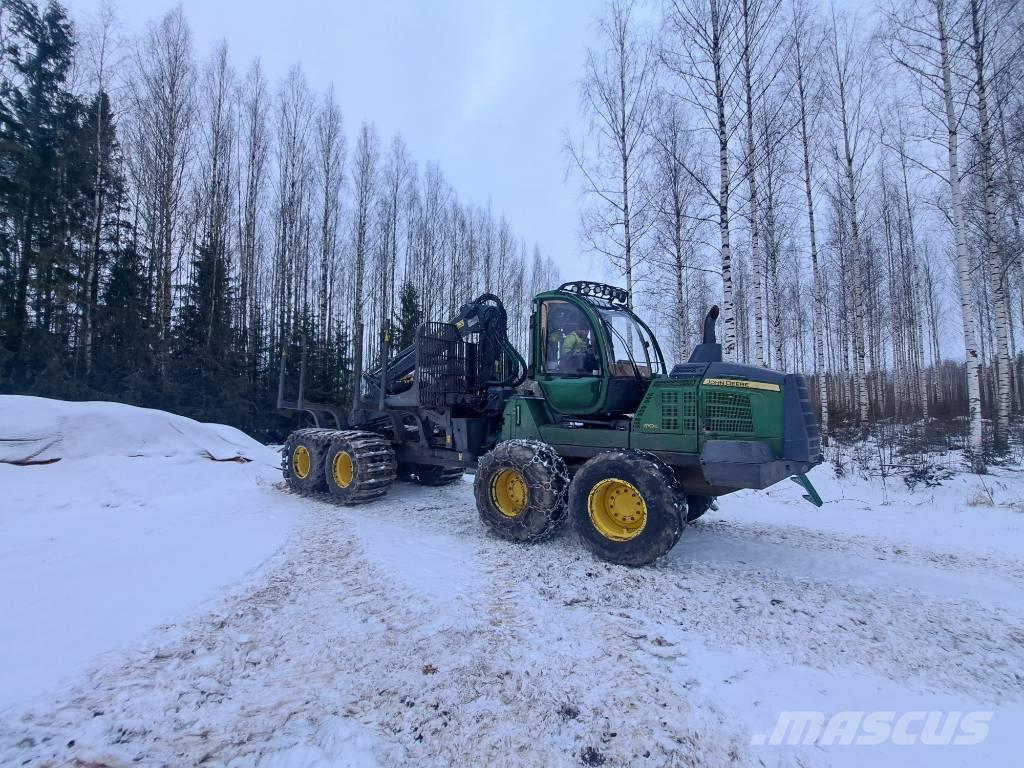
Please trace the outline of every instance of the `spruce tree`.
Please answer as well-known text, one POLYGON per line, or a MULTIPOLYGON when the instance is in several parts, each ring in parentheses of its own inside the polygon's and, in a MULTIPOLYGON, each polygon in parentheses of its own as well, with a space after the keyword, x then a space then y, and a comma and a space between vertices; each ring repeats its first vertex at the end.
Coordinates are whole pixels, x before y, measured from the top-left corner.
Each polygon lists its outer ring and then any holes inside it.
POLYGON ((132 242, 113 250, 108 274, 103 286, 95 318, 94 362, 91 383, 96 392, 102 396, 142 406, 155 407, 161 405, 159 378, 155 364, 154 351, 157 338, 147 306, 147 287, 143 257, 132 242))
POLYGON ((200 246, 192 263, 192 276, 173 336, 173 359, 168 383, 167 408, 203 421, 218 421, 234 425, 241 425, 246 421, 245 380, 235 332, 231 321, 233 296, 225 260, 214 253, 207 242, 200 246))
POLYGON ((13 389, 54 395, 62 394, 69 380, 66 359, 76 303, 72 287, 76 270, 76 240, 81 231, 83 194, 82 183, 82 104, 66 87, 74 52, 73 30, 65 9, 53 1, 41 11, 27 0, 6 0, 13 42, 4 53, 15 79, 3 83, 0 140, 3 172, 0 176, 0 206, 9 225, 1 278, 0 337, 6 350, 3 377, 13 389))
POLYGON ((417 330, 424 320, 418 292, 412 282, 406 281, 402 286, 400 293, 400 301, 397 338, 395 342, 395 349, 400 350, 412 345, 415 341, 417 330))

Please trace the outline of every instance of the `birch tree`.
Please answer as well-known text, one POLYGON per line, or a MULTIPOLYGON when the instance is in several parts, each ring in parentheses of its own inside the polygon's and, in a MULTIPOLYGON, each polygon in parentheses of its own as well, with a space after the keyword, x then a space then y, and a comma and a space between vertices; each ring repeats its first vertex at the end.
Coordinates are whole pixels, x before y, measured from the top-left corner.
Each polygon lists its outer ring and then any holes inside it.
MULTIPOLYGON (((763 367, 766 363, 762 308, 764 304, 762 290, 764 267, 761 253, 759 200, 757 178, 757 168, 761 160, 756 153, 755 124, 758 118, 756 113, 762 109, 761 101, 770 84, 762 74, 760 58, 764 55, 763 49, 779 6, 778 0, 740 0, 740 56, 742 64, 742 79, 745 107, 745 124, 744 169, 748 191, 748 218, 750 229, 752 268, 754 283, 754 310, 756 362, 763 367)), ((777 70, 773 65, 773 56, 769 55, 765 66, 768 71, 777 70)))
POLYGON ((323 99, 315 119, 314 127, 320 210, 319 221, 319 254, 317 300, 318 335, 322 344, 329 345, 332 331, 331 313, 341 211, 341 196, 344 179, 345 149, 345 139, 342 116, 331 87, 323 99))
POLYGON ((353 229, 354 259, 352 304, 353 364, 353 408, 357 407, 364 365, 364 284, 368 254, 372 245, 370 240, 372 232, 371 223, 372 208, 378 183, 379 141, 375 128, 372 124, 362 123, 355 151, 353 174, 353 229))
POLYGON ((300 68, 293 67, 279 89, 277 101, 275 220, 275 287, 273 300, 276 308, 277 338, 289 342, 308 299, 311 183, 313 173, 310 140, 314 111, 313 98, 309 90, 305 76, 300 68))
POLYGON ((975 471, 984 471, 982 452, 982 423, 978 339, 976 324, 977 309, 971 280, 971 262, 969 258, 959 156, 960 117, 956 109, 957 95, 954 89, 953 64, 947 2, 943 0, 917 0, 908 7, 893 8, 887 14, 890 54, 896 63, 909 73, 922 92, 924 108, 936 119, 945 140, 946 160, 945 177, 950 197, 950 216, 954 238, 963 334, 964 340, 969 433, 968 443, 972 453, 972 464, 975 471))
POLYGON ((737 359, 737 318, 734 305, 733 260, 730 225, 731 166, 730 153, 730 139, 734 124, 729 96, 736 69, 736 25, 734 0, 668 0, 665 16, 665 43, 662 49, 662 60, 681 86, 681 98, 704 117, 706 129, 714 138, 717 163, 717 190, 694 169, 691 174, 715 207, 719 232, 722 293, 723 359, 737 359))
POLYGON ((247 370, 251 384, 256 382, 259 355, 261 304, 260 296, 263 240, 261 224, 264 213, 270 147, 268 119, 269 100, 268 87, 259 62, 255 60, 250 66, 242 86, 238 134, 236 183, 237 187, 239 268, 239 327, 242 333, 247 370))
POLYGON ((380 298, 386 318, 390 319, 394 311, 394 305, 397 298, 396 283, 400 253, 403 202, 408 193, 408 189, 413 173, 413 167, 406 145, 399 135, 392 140, 382 178, 381 217, 383 224, 381 230, 383 246, 385 278, 380 289, 380 298))
POLYGON ((974 93, 976 100, 984 207, 984 235, 993 311, 995 315, 997 377, 996 441, 1000 444, 1005 442, 1009 425, 1011 400, 1008 306, 1004 265, 998 240, 996 218, 996 194, 993 161, 993 143, 988 100, 989 88, 986 60, 987 50, 986 34, 979 10, 979 0, 969 0, 971 31, 970 46, 975 72, 974 93))
POLYGON ((582 108, 588 119, 591 145, 579 140, 566 142, 566 148, 573 169, 580 177, 586 203, 581 214, 582 237, 588 248, 605 256, 625 280, 628 304, 632 306, 636 267, 642 259, 645 236, 649 227, 648 212, 649 205, 646 165, 656 77, 656 58, 652 42, 642 33, 634 16, 634 0, 613 0, 598 24, 602 48, 588 50, 580 94, 582 108))
POLYGON ((702 268, 696 264, 696 235, 700 220, 694 204, 698 191, 686 167, 693 167, 693 149, 681 106, 674 100, 662 97, 658 111, 659 115, 652 132, 654 147, 652 169, 654 192, 652 196, 653 230, 653 262, 668 275, 671 288, 668 317, 673 352, 677 360, 686 360, 690 350, 690 343, 697 326, 693 319, 691 296, 694 273, 702 268))
MULTIPOLYGON (((912 306, 911 310, 915 323, 916 349, 916 367, 918 376, 917 391, 921 413, 924 418, 928 417, 929 384, 927 379, 931 374, 924 369, 924 319, 925 313, 922 309, 923 276, 916 232, 914 210, 911 197, 904 122, 901 117, 898 121, 898 151, 903 189, 903 201, 908 230, 907 235, 909 242, 909 255, 912 262, 908 291, 912 306)), ((933 354, 933 364, 938 358, 933 354)))
POLYGON ((232 209, 232 165, 231 160, 234 150, 236 122, 234 101, 236 90, 235 73, 228 60, 228 50, 225 43, 221 43, 214 51, 205 69, 201 88, 203 120, 201 135, 202 141, 202 153, 199 164, 203 203, 203 229, 201 246, 206 252, 209 258, 227 263, 230 228, 229 213, 232 209))
MULTIPOLYGON (((763 233, 763 263, 765 290, 765 318, 769 332, 767 340, 773 347, 770 363, 780 370, 785 370, 784 348, 785 344, 783 325, 783 290, 780 277, 783 268, 788 230, 788 218, 781 213, 783 193, 788 185, 788 167, 787 146, 783 139, 790 127, 784 124, 779 107, 772 103, 768 108, 760 110, 757 129, 757 143, 760 148, 762 185, 764 194, 761 210, 763 233)), ((769 362, 767 354, 765 362, 769 362)))
POLYGON ((130 165, 134 183, 142 199, 142 216, 150 262, 149 284, 155 286, 155 312, 159 343, 158 357, 161 369, 165 374, 174 305, 174 286, 180 267, 186 227, 184 206, 187 192, 188 170, 192 161, 196 112, 195 80, 190 29, 180 6, 165 15, 159 22, 150 26, 135 50, 135 76, 128 82, 132 116, 129 129, 130 165))
POLYGON ((803 0, 793 0, 790 32, 792 56, 791 60, 798 108, 802 158, 802 176, 807 215, 808 239, 812 272, 814 305, 812 329, 820 415, 820 428, 823 444, 828 444, 829 424, 828 388, 824 352, 824 289, 819 260, 814 202, 810 136, 817 112, 818 55, 821 47, 822 37, 814 25, 809 7, 803 0))
POLYGON ((858 183, 863 162, 861 145, 862 113, 866 88, 867 51, 858 42, 847 21, 840 27, 838 19, 834 16, 829 40, 833 69, 829 89, 841 137, 840 145, 836 151, 845 183, 847 212, 850 225, 850 255, 852 292, 854 375, 858 421, 864 425, 869 419, 864 328, 864 285, 861 274, 863 257, 858 206, 858 183))

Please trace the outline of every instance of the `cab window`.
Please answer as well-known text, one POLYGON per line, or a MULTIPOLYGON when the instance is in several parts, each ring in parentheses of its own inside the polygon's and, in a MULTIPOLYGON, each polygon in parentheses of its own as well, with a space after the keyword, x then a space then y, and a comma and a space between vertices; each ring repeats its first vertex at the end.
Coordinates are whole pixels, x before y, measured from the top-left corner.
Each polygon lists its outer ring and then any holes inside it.
POLYGON ((610 363, 611 376, 623 376, 649 378, 654 374, 664 374, 661 362, 654 350, 653 341, 643 327, 628 314, 613 310, 600 310, 601 317, 607 329, 612 356, 610 363))
POLYGON ((542 369, 546 374, 585 375, 598 375, 600 371, 597 345, 593 328, 585 313, 573 303, 559 300, 548 300, 541 306, 542 369))

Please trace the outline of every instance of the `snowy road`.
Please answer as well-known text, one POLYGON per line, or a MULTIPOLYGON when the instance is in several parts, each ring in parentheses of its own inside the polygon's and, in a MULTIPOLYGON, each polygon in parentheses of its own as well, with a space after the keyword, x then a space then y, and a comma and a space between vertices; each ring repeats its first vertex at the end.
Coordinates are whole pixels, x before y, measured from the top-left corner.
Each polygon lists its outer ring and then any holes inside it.
POLYGON ((1001 486, 1006 503, 991 509, 964 505, 962 493, 940 489, 948 504, 926 504, 920 494, 885 506, 838 500, 818 512, 801 505, 796 488, 725 498, 722 511, 690 525, 676 549, 654 568, 626 569, 596 561, 565 531, 540 546, 518 546, 494 539, 479 524, 468 485, 428 490, 399 483, 384 501, 349 510, 294 497, 275 487, 260 491, 297 519, 286 545, 245 582, 205 605, 202 613, 101 658, 71 689, 0 713, 0 764, 26 764, 303 766, 354 765, 807 765, 1006 764, 1018 751, 1024 720, 1024 516, 1011 505, 1021 487, 1015 477, 1001 486), (781 710, 859 710, 994 711, 988 738, 977 746, 751 746, 751 735, 770 732, 781 710))

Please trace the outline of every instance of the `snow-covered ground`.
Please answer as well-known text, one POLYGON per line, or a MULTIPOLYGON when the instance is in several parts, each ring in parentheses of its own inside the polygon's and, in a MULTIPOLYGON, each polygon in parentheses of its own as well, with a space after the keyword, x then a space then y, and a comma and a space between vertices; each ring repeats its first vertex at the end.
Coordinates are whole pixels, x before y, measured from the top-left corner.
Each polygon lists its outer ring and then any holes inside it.
POLYGON ((155 626, 179 621, 226 587, 236 583, 281 547, 296 519, 294 510, 266 492, 279 478, 279 456, 236 430, 219 425, 207 425, 163 412, 110 403, 68 403, 31 397, 0 396, 0 609, 0 708, 24 701, 78 674, 97 654, 127 645, 155 626))
MULTIPOLYGON (((675 551, 654 567, 628 570, 593 559, 567 530, 541 545, 519 546, 495 539, 478 522, 469 483, 436 490, 398 483, 385 500, 355 509, 292 497, 281 487, 271 455, 236 432, 129 408, 91 425, 69 412, 122 406, 59 405, 83 450, 67 450, 58 463, 30 466, 0 465, 0 617, 0 764, 309 766, 360 765, 1006 765, 1018 762, 1024 710, 1024 474, 1003 469, 984 478, 957 476, 938 488, 910 493, 900 481, 836 480, 826 465, 813 473, 826 504, 820 511, 801 501, 795 484, 723 498, 720 509, 688 527, 675 551), (915 744, 766 746, 783 711, 892 713, 891 722, 905 719, 915 744), (981 744, 928 745, 917 735, 931 713, 993 713, 981 744), (136 413, 176 423, 189 439, 157 442, 160 448, 91 450, 114 429, 120 445, 137 442, 136 413), (210 461, 215 436, 234 444, 252 462, 210 461)), ((25 434, 52 429, 33 426, 38 400, 0 398, 0 432, 9 432, 4 414, 16 410, 25 434)))

